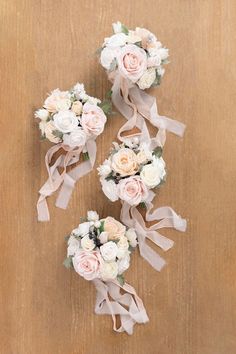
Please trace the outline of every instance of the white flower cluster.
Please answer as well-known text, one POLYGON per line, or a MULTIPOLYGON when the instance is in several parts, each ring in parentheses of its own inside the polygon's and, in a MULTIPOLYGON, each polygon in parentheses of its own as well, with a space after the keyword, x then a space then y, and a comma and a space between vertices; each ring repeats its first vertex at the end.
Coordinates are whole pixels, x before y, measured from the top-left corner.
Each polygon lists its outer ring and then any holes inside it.
POLYGON ((131 250, 137 246, 137 236, 133 228, 128 229, 122 224, 112 217, 108 217, 104 219, 99 220, 99 215, 94 211, 89 211, 85 222, 79 224, 78 228, 74 229, 71 234, 68 241, 67 258, 71 263, 76 272, 87 280, 92 280, 98 278, 107 281, 113 279, 118 279, 120 282, 123 281, 123 273, 129 268, 130 262, 130 256, 131 250))
POLYGON ((130 205, 137 205, 148 200, 149 196, 149 190, 157 187, 164 181, 166 176, 165 163, 161 156, 162 152, 162 148, 158 147, 152 151, 147 143, 140 143, 135 142, 128 145, 114 143, 114 149, 112 150, 110 155, 98 169, 102 186, 103 192, 111 201, 115 201, 119 199, 125 201, 130 205))
POLYGON ((137 27, 135 30, 129 30, 124 25, 119 22, 113 24, 113 28, 114 34, 110 37, 105 39, 102 48, 100 58, 101 65, 109 72, 118 71, 124 77, 132 82, 137 84, 142 90, 159 85, 162 77, 165 71, 163 65, 168 63, 168 55, 169 57, 168 49, 162 46, 161 42, 157 39, 155 35, 146 29, 137 27))
POLYGON ((58 89, 53 90, 44 103, 43 108, 39 109, 35 112, 35 117, 40 119, 39 127, 41 131, 42 138, 45 138, 54 143, 58 143, 63 142, 63 144, 73 148, 85 145, 86 141, 90 138, 95 138, 103 132, 106 121, 106 116, 103 111, 98 105, 102 101, 86 94, 83 84, 78 83, 69 91, 62 91, 58 89))

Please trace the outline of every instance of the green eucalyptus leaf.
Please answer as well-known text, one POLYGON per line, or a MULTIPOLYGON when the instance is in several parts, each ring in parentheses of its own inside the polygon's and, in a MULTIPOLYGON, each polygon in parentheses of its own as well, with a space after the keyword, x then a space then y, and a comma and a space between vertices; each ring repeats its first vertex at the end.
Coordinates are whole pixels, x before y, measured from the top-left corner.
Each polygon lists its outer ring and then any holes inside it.
POLYGON ((119 275, 117 275, 117 279, 120 285, 123 286, 125 282, 125 280, 123 274, 119 275))
POLYGON ((73 268, 72 257, 70 256, 68 257, 64 260, 63 264, 67 269, 72 268, 73 268))
POLYGON ((128 35, 129 31, 127 27, 125 25, 121 24, 121 32, 127 35, 128 35))
POLYGON ((86 161, 90 159, 89 154, 88 152, 84 152, 83 155, 83 160, 86 161))

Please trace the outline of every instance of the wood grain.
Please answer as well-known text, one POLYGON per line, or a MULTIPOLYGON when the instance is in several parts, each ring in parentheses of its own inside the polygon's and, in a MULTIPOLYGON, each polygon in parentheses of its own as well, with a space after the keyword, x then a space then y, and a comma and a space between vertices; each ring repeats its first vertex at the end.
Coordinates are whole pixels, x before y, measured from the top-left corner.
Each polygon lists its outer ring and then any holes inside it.
MULTIPOLYGON (((236 354, 236 258, 235 177, 236 125, 235 112, 236 90, 236 2, 232 0, 169 0, 129 1, 99 0, 95 1, 1 0, 1 43, 0 47, 1 81, 0 93, 1 125, 1 214, 0 218, 1 232, 0 249, 1 295, 0 300, 1 338, 0 353, 7 354, 132 354, 236 354), (55 197, 50 199, 51 223, 37 223, 35 207, 39 188, 46 178, 44 157, 49 145, 39 142, 39 133, 32 112, 41 105, 46 93, 55 88, 68 89, 78 80, 85 83, 89 93, 102 98, 109 87, 106 75, 98 63, 94 53, 105 37, 111 33, 111 23, 119 19, 130 27, 143 26, 153 31, 170 50, 171 60, 161 87, 152 92, 158 97, 160 112, 185 122, 188 128, 183 140, 169 134, 165 153, 169 174, 167 182, 155 201, 155 206, 170 205, 189 220, 187 235, 167 230, 166 234, 176 241, 174 248, 165 255, 168 265, 159 275, 136 252, 126 279, 137 289, 146 306, 151 320, 146 326, 137 326, 133 337, 112 332, 111 318, 96 316, 93 312, 95 297, 94 286, 62 267, 66 249, 64 238, 88 209, 97 209, 101 216, 112 215, 119 217, 120 204, 110 204, 102 194, 95 170, 77 184, 67 211, 54 208, 55 197)), ((109 120, 104 136, 98 138, 98 165, 106 156, 117 131, 124 119, 118 114, 109 120)))

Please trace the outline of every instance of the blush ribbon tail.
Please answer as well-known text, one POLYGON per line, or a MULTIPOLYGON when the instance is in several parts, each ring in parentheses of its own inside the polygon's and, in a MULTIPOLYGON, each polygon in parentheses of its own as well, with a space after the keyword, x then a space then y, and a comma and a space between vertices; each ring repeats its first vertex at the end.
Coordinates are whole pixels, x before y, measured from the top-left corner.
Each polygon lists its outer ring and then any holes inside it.
POLYGON ((113 330, 117 332, 125 332, 130 335, 134 334, 133 333, 133 328, 136 323, 143 324, 149 321, 145 308, 142 301, 138 296, 134 288, 126 283, 123 285, 119 284, 117 280, 106 281, 106 282, 96 278, 93 282, 96 288, 97 292, 96 302, 95 307, 95 313, 101 315, 111 315, 113 322, 113 330), (116 322, 116 318, 117 314, 120 318, 120 326, 119 328, 116 322), (125 293, 123 294, 120 293, 121 288, 125 293))
POLYGON ((147 238, 164 251, 166 251, 173 247, 174 242, 166 237, 160 234, 157 230, 167 227, 172 228, 184 232, 186 229, 186 221, 176 214, 172 208, 168 207, 163 207, 156 209, 153 213, 149 213, 152 207, 152 205, 150 201, 147 206, 146 221, 159 221, 150 227, 146 227, 145 222, 141 214, 135 206, 131 206, 124 201, 122 205, 120 220, 126 225, 135 229, 138 237, 139 250, 141 255, 155 270, 160 271, 166 265, 166 261, 145 242, 147 238))

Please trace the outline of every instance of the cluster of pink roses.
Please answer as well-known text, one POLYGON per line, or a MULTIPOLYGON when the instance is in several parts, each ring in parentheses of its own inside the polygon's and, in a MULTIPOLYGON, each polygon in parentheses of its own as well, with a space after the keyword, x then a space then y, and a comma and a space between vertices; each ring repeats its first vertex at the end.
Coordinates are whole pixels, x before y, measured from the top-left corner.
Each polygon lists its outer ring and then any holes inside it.
POLYGON ((61 91, 58 89, 52 91, 45 101, 42 109, 37 110, 35 113, 35 117, 40 119, 39 127, 43 138, 45 138, 54 143, 58 143, 63 142, 63 144, 72 148, 84 146, 87 140, 91 138, 95 138, 103 132, 106 121, 106 116, 101 108, 97 105, 101 103, 99 99, 92 97, 86 94, 83 84, 78 83, 69 91, 61 91))
POLYGON ((137 235, 133 229, 128 229, 122 224, 112 217, 108 217, 104 219, 99 220, 99 215, 94 211, 89 211, 85 222, 79 224, 78 228, 73 230, 68 240, 67 257, 64 263, 67 267, 72 266, 78 274, 87 280, 100 279, 107 281, 115 279, 123 283, 123 273, 129 268, 130 262, 130 254, 132 249, 136 247, 137 243, 137 235))
POLYGON ((104 194, 112 201, 120 199, 126 202, 130 205, 137 205, 143 202, 145 203, 149 198, 149 190, 159 186, 164 181, 166 174, 165 167, 165 163, 161 155, 163 150, 159 147, 152 151, 147 143, 137 143, 137 144, 130 146, 123 144, 114 143, 114 149, 112 150, 110 155, 98 169, 104 194))
POLYGON ((124 25, 119 22, 113 24, 114 33, 110 38, 105 38, 100 57, 101 65, 109 72, 115 73, 118 70, 121 76, 128 80, 132 83, 136 83, 140 89, 146 89, 160 84, 161 79, 165 71, 163 67, 164 64, 168 63, 167 59, 169 55, 168 53, 168 49, 163 47, 160 41, 158 41, 155 35, 146 29, 137 27, 135 30, 129 30, 124 25))

